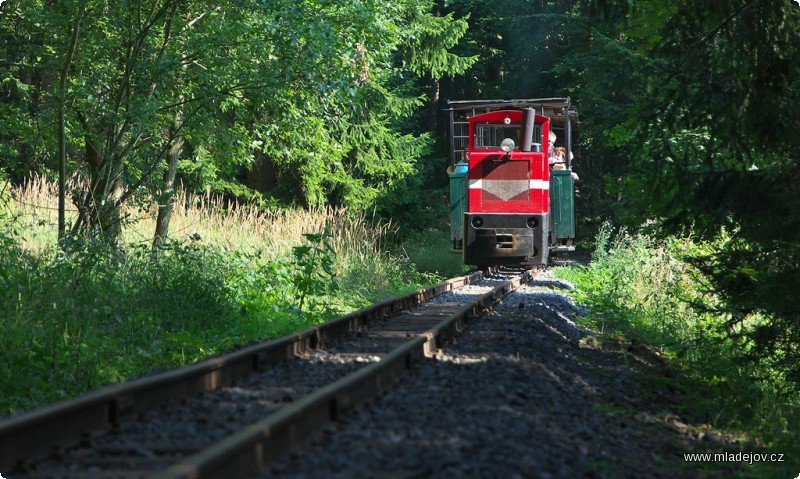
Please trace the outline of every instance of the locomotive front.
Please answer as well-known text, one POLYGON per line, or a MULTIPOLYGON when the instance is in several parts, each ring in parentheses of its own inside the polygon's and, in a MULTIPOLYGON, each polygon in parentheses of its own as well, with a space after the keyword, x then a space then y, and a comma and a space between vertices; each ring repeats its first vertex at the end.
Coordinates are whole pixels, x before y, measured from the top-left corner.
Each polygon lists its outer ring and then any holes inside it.
MULTIPOLYGON (((462 138, 462 143, 454 142, 454 153, 461 157, 451 170, 451 212, 454 252, 463 251, 464 263, 483 267, 499 265, 508 266, 530 266, 547 264, 551 250, 564 250, 563 239, 557 239, 558 226, 553 221, 563 219, 561 214, 551 215, 552 192, 551 187, 552 180, 557 180, 556 191, 564 190, 563 175, 552 174, 548 159, 550 151, 551 120, 525 104, 517 108, 485 107, 482 113, 475 109, 464 120, 465 131, 457 132, 458 122, 451 121, 451 133, 454 139, 462 138)), ((572 195, 571 180, 566 187, 572 195)))
POLYGON ((535 114, 533 109, 519 110, 502 110, 473 116, 469 121, 469 137, 467 185, 467 211, 464 216, 464 260, 466 264, 483 265, 534 265, 547 263, 549 170, 542 146, 549 133, 549 119, 535 114))

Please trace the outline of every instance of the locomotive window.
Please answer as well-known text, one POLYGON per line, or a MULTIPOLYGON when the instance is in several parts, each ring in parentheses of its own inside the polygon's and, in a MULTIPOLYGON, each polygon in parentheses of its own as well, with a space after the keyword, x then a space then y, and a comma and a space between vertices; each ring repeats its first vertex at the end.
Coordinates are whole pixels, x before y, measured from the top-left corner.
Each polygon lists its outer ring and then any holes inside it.
POLYGON ((520 143, 520 137, 521 125, 517 124, 506 125, 502 124, 477 124, 475 131, 474 147, 486 149, 500 149, 501 142, 506 138, 512 138, 518 146, 520 143))

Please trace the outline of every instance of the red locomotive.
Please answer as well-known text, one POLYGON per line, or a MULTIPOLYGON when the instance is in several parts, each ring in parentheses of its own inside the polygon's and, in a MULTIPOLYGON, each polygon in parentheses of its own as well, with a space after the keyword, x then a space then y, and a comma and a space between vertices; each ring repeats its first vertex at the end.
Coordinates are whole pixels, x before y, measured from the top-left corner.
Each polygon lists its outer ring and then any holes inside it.
POLYGON ((451 181, 451 233, 454 252, 463 252, 464 263, 481 267, 498 266, 530 266, 547 264, 552 252, 574 251, 574 175, 572 171, 572 125, 577 122, 577 111, 571 106, 568 98, 544 99, 456 101, 449 102, 452 156, 449 172, 451 181))

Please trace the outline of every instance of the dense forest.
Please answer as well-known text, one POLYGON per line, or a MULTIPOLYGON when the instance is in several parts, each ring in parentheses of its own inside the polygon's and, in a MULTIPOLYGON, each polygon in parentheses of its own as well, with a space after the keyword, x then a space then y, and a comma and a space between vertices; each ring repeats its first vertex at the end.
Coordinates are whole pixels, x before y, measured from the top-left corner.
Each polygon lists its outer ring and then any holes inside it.
MULTIPOLYGON (((378 213, 409 232, 435 228, 446 218, 446 100, 570 96, 581 116, 576 168, 581 177, 578 204, 582 238, 592 238, 604 223, 661 236, 689 238, 711 245, 684 258, 701 272, 716 301, 696 305, 723 318, 714 332, 735 341, 752 360, 767 361, 789 390, 800 384, 800 309, 796 305, 800 273, 800 7, 791 0, 614 1, 610 0, 230 0, 7 0, 0 3, 0 181, 18 186, 38 174, 60 184, 58 236, 62 243, 81 238, 104 238, 118 244, 129 221, 122 206, 134 205, 157 216, 150 244, 167 242, 178 184, 190 192, 218 192, 228 201, 249 201, 262 209, 344 207, 353 215, 378 213)), ((4 241, 13 241, 14 221, 1 216, 4 241)))
POLYGON ((719 240, 713 249, 690 259, 706 274, 722 301, 713 308, 725 317, 729 334, 746 337, 753 357, 771 357, 796 385, 800 380, 800 312, 795 301, 800 278, 800 167, 798 163, 800 115, 800 4, 778 0, 674 2, 646 1, 534 2, 509 0, 496 2, 454 2, 447 10, 470 23, 469 34, 454 51, 479 58, 466 74, 443 81, 442 97, 452 98, 554 96, 569 95, 578 106, 581 117, 580 157, 576 163, 583 179, 578 207, 589 231, 605 219, 635 228, 645 225, 661 233, 719 240), (770 318, 756 325, 747 320, 754 314, 770 318))

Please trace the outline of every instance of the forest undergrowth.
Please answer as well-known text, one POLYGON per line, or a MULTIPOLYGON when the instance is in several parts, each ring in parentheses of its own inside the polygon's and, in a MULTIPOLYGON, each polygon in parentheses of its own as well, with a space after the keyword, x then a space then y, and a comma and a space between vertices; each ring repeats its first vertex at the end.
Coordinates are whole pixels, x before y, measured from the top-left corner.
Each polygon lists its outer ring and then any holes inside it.
MULTIPOLYGON (((689 425, 704 430, 711 428, 718 429, 727 440, 727 450, 783 454, 783 462, 756 463, 744 466, 745 477, 794 477, 800 469, 800 439, 796 425, 800 423, 800 390, 765 358, 756 359, 750 354, 752 343, 732 329, 723 304, 711 290, 705 278, 690 261, 716 248, 714 244, 673 237, 661 240, 647 234, 616 231, 606 223, 597 235, 595 250, 590 265, 559 267, 556 275, 574 283, 576 287, 571 293, 577 301, 588 307, 588 312, 580 321, 597 332, 599 341, 624 342, 635 348, 647 347, 663 358, 671 372, 655 388, 668 388, 679 391, 683 398, 678 412, 689 425)), ((766 319, 754 313, 742 327, 756 326, 766 319)))
POLYGON ((249 342, 293 332, 391 296, 441 280, 436 272, 419 273, 406 254, 395 253, 397 227, 363 214, 354 215, 343 209, 290 209, 263 211, 252 205, 225 203, 221 197, 180 194, 172 221, 173 239, 155 249, 144 239, 153 235, 155 208, 135 207, 125 211, 128 220, 123 244, 75 239, 57 245, 55 236, 56 206, 55 185, 36 177, 18 189, 5 188, 0 207, 0 416, 30 409, 106 384, 123 381, 152 371, 191 363, 249 342))

